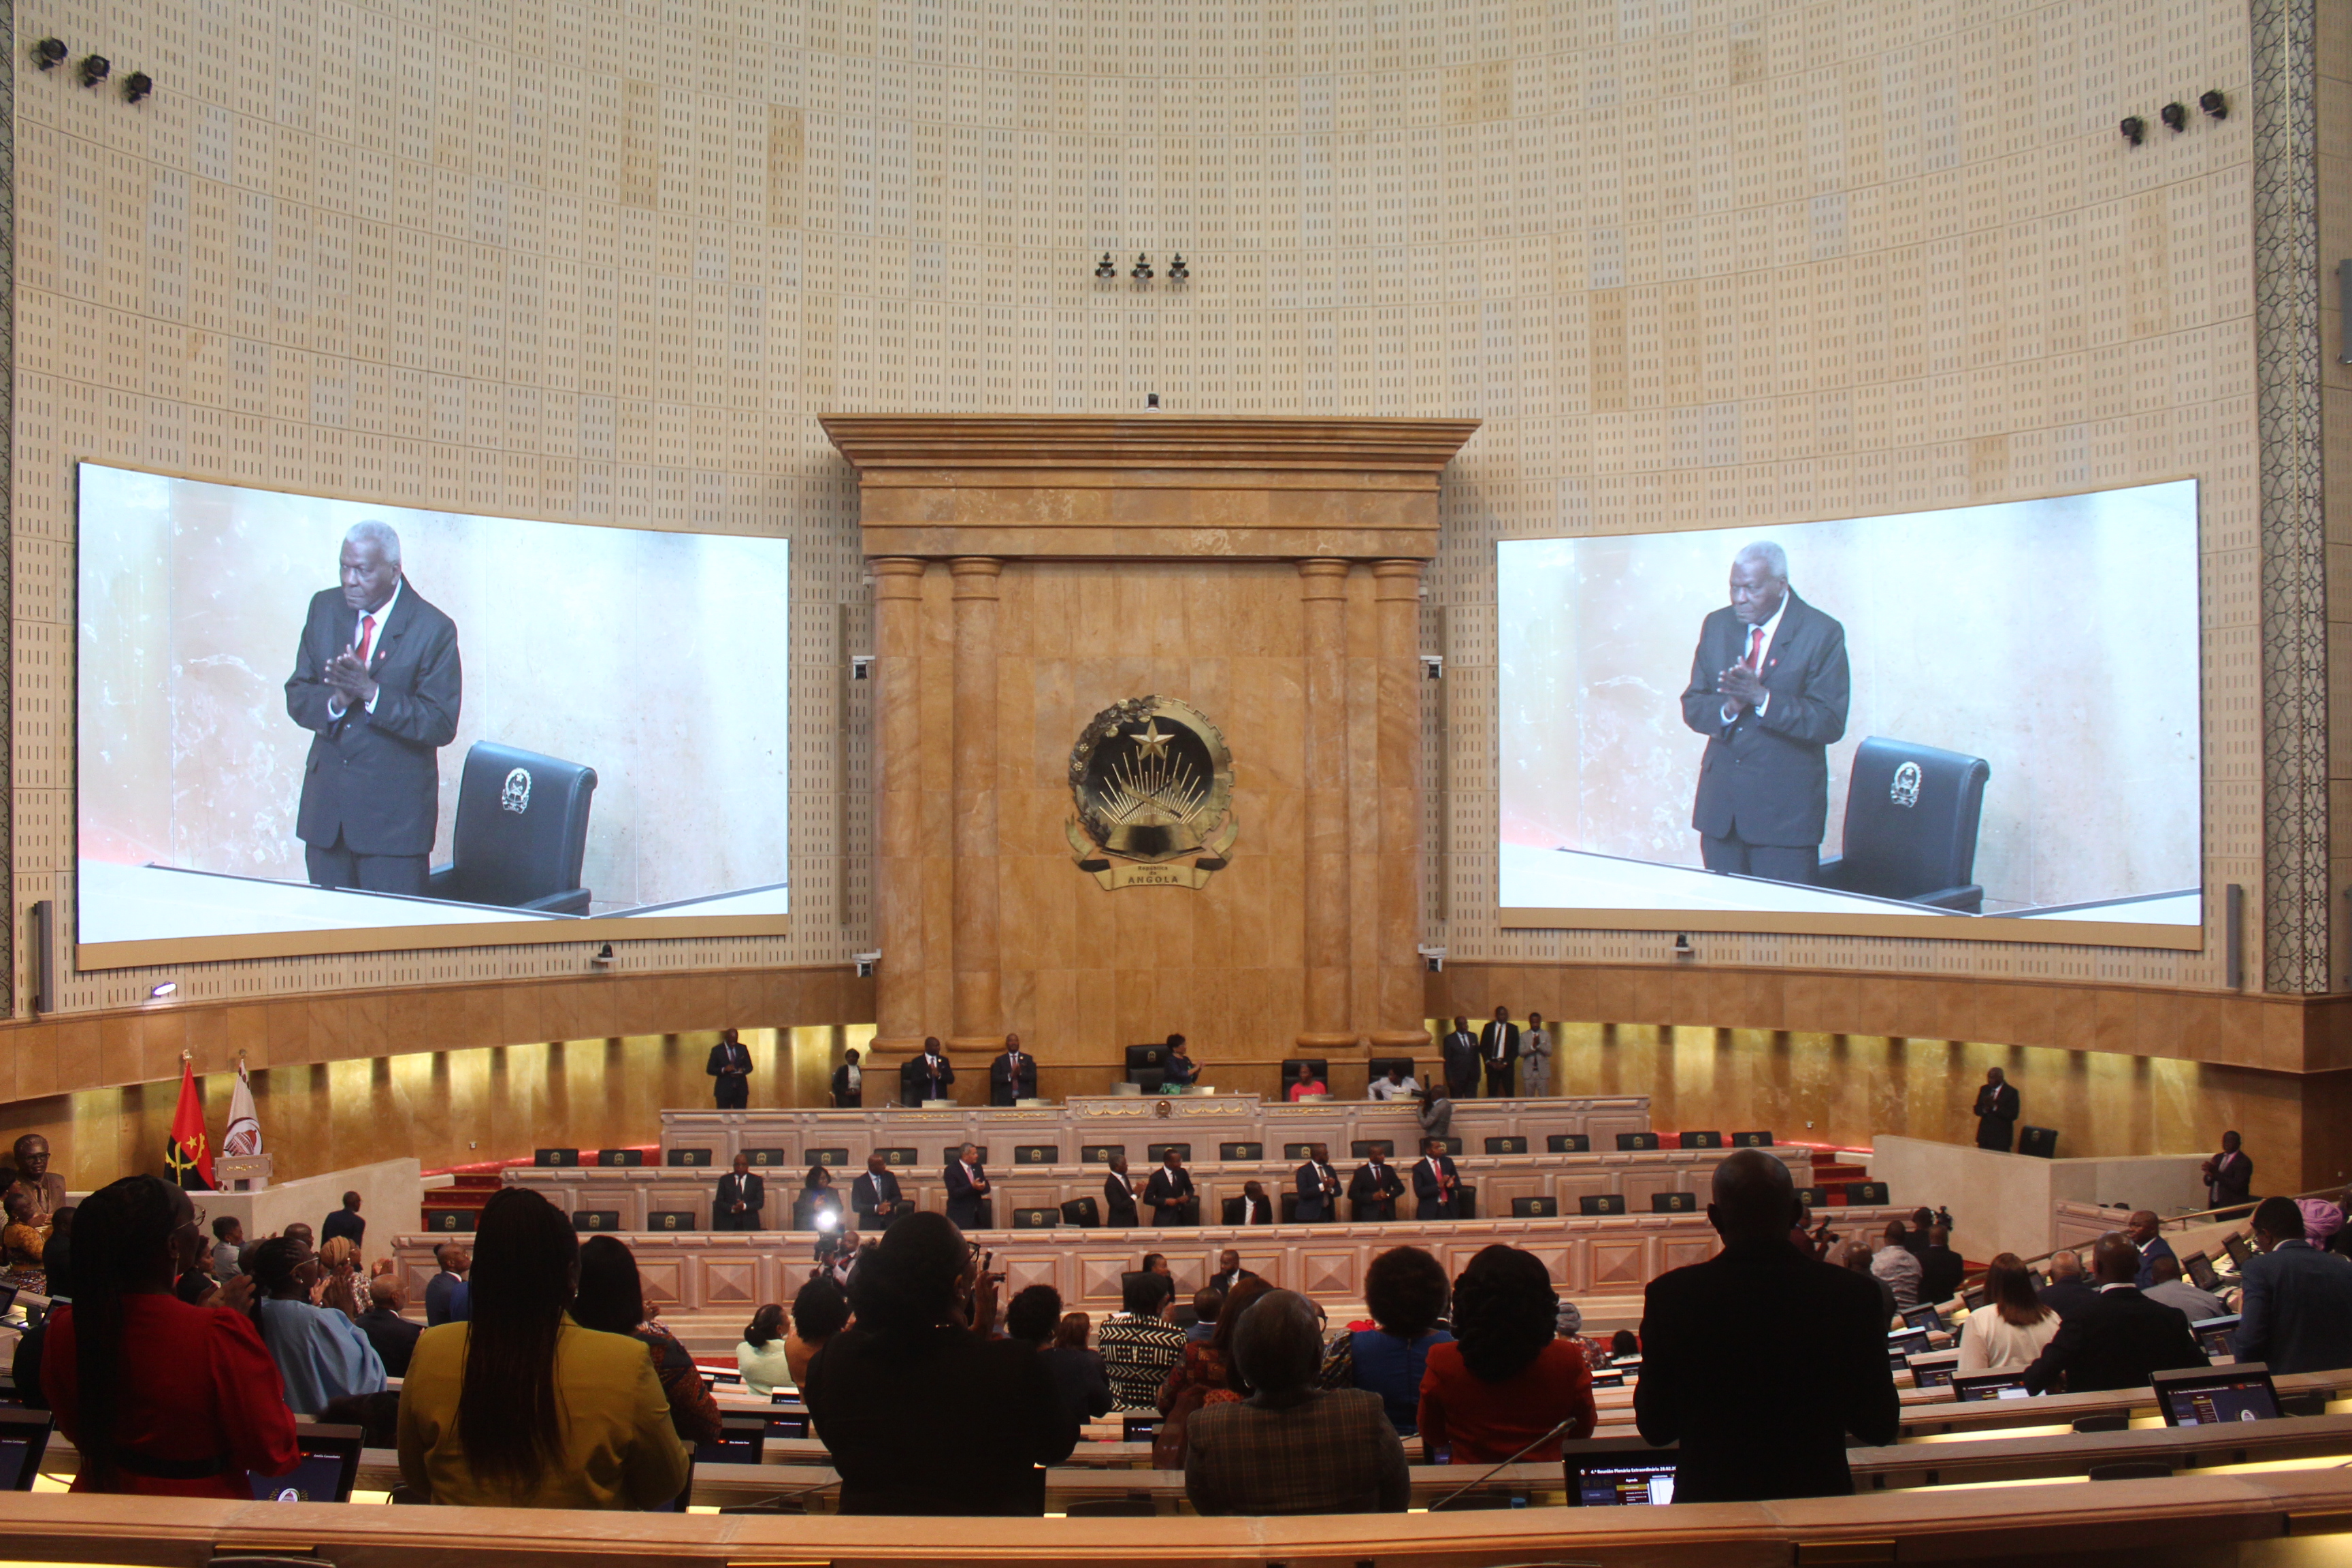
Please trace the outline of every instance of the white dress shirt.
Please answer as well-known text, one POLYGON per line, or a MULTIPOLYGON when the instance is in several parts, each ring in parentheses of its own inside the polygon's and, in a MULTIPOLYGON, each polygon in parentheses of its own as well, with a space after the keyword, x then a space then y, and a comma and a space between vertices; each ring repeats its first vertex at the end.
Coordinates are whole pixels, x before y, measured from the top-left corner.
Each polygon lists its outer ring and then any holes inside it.
MULTIPOLYGON (((1753 640, 1752 631, 1762 630, 1764 639, 1757 648, 1753 668, 1759 678, 1769 666, 1770 653, 1777 637, 1777 630, 1785 614, 1789 600, 1785 588, 1781 603, 1770 617, 1758 627, 1745 628, 1740 648, 1740 662, 1748 662, 1748 647, 1753 640)), ((1722 708, 1722 718, 1727 724, 1738 717, 1727 700, 1722 708)), ((1759 717, 1768 710, 1769 699, 1768 695, 1753 706, 1755 711, 1759 717)))
MULTIPOLYGON (((372 620, 373 624, 368 635, 368 664, 372 667, 381 650, 383 631, 404 587, 404 576, 396 580, 393 595, 378 609, 363 612, 355 623, 354 647, 362 623, 372 620)), ((328 715, 331 720, 340 720, 348 710, 341 706, 340 693, 329 698, 328 715)), ((365 705, 365 710, 372 715, 376 710, 377 699, 372 697, 365 705)))

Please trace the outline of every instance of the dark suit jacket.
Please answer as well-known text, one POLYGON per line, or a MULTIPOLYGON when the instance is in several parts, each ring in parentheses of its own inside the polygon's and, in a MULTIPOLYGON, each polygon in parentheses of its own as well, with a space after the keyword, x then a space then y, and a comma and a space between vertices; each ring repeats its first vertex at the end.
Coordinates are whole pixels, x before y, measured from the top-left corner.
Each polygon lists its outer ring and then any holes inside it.
POLYGON ((1973 1110, 1979 1121, 1978 1146, 2005 1150, 2011 1146, 2015 1126, 2021 1113, 2021 1096, 2013 1085, 2004 1083, 1997 1087, 1987 1083, 1979 1087, 1973 1110))
POLYGON ((2028 1391, 2037 1394, 2053 1389, 2063 1376, 2067 1393, 2147 1387, 2153 1372, 2208 1365, 2208 1359, 2193 1339, 2184 1312, 2145 1297, 2137 1287, 2102 1288, 2096 1301, 2063 1319, 2056 1335, 2023 1375, 2028 1391))
POLYGON ((348 1236, 356 1246, 362 1243, 366 1219, 362 1215, 340 1208, 326 1216, 320 1228, 319 1237, 321 1243, 340 1236, 348 1236))
POLYGON ((1194 1184, 1189 1171, 1171 1171, 1164 1164, 1156 1168, 1146 1185, 1143 1201, 1156 1208, 1174 1207, 1194 1195, 1194 1184))
POLYGON ((1853 1489, 1843 1441, 1849 1432, 1867 1445, 1891 1445, 1898 1436, 1899 1405, 1889 1365, 1879 1290, 1872 1279, 1813 1260, 1778 1238, 1742 1242, 1706 1262, 1670 1271, 1649 1284, 1639 1333, 1645 1359, 1634 1402, 1639 1431, 1651 1444, 1680 1443, 1675 1501, 1722 1501, 1843 1494, 1853 1489))
POLYGON ((1105 1223, 1107 1226, 1135 1226, 1139 1220, 1138 1205, 1129 1182, 1115 1172, 1107 1175, 1105 1188, 1105 1223))
POLYGON ((415 1345, 425 1326, 408 1320, 388 1308, 373 1307, 355 1321, 382 1360, 386 1376, 404 1378, 415 1345))
POLYGON ((2095 1304, 2099 1299, 2097 1290, 2085 1279, 2077 1277, 2046 1284, 2037 1294, 2042 1304, 2057 1313, 2063 1321, 2095 1304))
POLYGON ((751 1070, 751 1063, 748 1048, 738 1043, 731 1047, 720 1041, 712 1047, 706 1059, 706 1074, 714 1078, 719 1077, 723 1069, 731 1066, 739 1068, 747 1078, 751 1070))
MULTIPOLYGON (((712 1214, 715 1222, 720 1215, 732 1214, 732 1205, 739 1196, 735 1184, 739 1178, 730 1171, 719 1178, 715 1194, 712 1214)), ((740 1179, 743 1185, 740 1195, 751 1215, 757 1216, 764 1205, 764 1180, 757 1172, 747 1172, 740 1179)))
POLYGON ((2231 1340, 2237 1360, 2265 1362, 2274 1373, 2328 1371, 2352 1365, 2352 1260, 2293 1242, 2249 1258, 2241 1270, 2244 1282, 2241 1325, 2231 1340))
POLYGON ((1491 1066, 1499 1061, 1505 1064, 1516 1063, 1520 1054, 1520 1028, 1515 1024, 1498 1024, 1490 1020, 1480 1032, 1478 1053, 1482 1065, 1491 1066), (1496 1054, 1496 1036, 1499 1027, 1502 1033, 1502 1056, 1498 1058, 1496 1054))
POLYGON ((425 1298, 427 1327, 436 1327, 447 1322, 467 1321, 469 1317, 469 1290, 465 1279, 443 1271, 427 1283, 425 1298))
POLYGON ((1271 1195, 1263 1200, 1252 1200, 1244 1194, 1234 1200, 1242 1205, 1243 1218, 1241 1222, 1247 1225, 1270 1225, 1275 1223, 1276 1202, 1271 1195), (1255 1214, 1250 1213, 1253 1203, 1255 1210, 1255 1214))
POLYGON ((2208 1184, 2209 1206, 2216 1209, 2243 1205, 2249 1202, 2254 1163, 2241 1151, 2229 1156, 2215 1155, 2216 1173, 2214 1180, 2208 1184))
POLYGON ((1376 1174, 1370 1162, 1365 1162, 1350 1176, 1348 1194, 1351 1201, 1364 1203, 1377 1200, 1392 1201, 1405 1191, 1402 1180, 1393 1164, 1383 1163, 1376 1174))
POLYGON ((872 1172, 861 1172, 853 1181, 850 1187, 852 1210, 857 1215, 871 1219, 884 1204, 894 1204, 901 1199, 902 1194, 895 1173, 886 1171, 878 1177, 872 1172))
POLYGON ((350 851, 363 855, 414 856, 431 853, 437 818, 437 750, 454 739, 461 709, 462 678, 457 630, 449 618, 404 582, 384 624, 378 627, 368 667, 380 689, 374 713, 355 707, 332 719, 324 671, 352 643, 360 617, 345 604, 339 587, 314 595, 285 689, 288 716, 314 735, 306 763, 298 811, 297 836, 306 844, 327 848, 341 837, 350 851))
POLYGON ((913 1515, 1042 1514, 1046 1467, 1066 1459, 1077 1441, 1080 1424, 1047 1367, 1031 1345, 1008 1340, 982 1341, 952 1329, 887 1337, 856 1326, 828 1339, 803 1380, 807 1405, 841 1479, 840 1510, 845 1513, 913 1515))
POLYGON ((831 1082, 831 1094, 835 1108, 858 1108, 862 1106, 862 1087, 864 1069, 860 1068, 860 1089, 853 1094, 848 1086, 848 1065, 845 1063, 835 1070, 831 1082))
POLYGON ((1939 1304, 1957 1296, 1965 1273, 1965 1263, 1959 1255, 1948 1247, 1937 1247, 1932 1244, 1917 1250, 1923 1275, 1920 1300, 1926 1303, 1939 1304))
POLYGON ((1036 1098, 1037 1066, 1034 1058, 1024 1051, 1019 1058, 1017 1072, 1013 1059, 1001 1051, 992 1060, 990 1069, 991 1104, 996 1106, 1012 1106, 1020 1099, 1036 1098))
POLYGON ((1458 1172, 1451 1156, 1441 1154, 1435 1157, 1446 1175, 1454 1178, 1454 1185, 1449 1190, 1453 1195, 1441 1199, 1437 1175, 1432 1169, 1427 1156, 1416 1160, 1412 1167, 1412 1185, 1419 1205, 1419 1218, 1454 1217, 1460 1192, 1458 1172))
POLYGON ((1703 624, 1682 706, 1686 726, 1707 738, 1694 806, 1692 826, 1705 836, 1721 837, 1733 833, 1750 845, 1817 847, 1824 838, 1828 782, 1825 748, 1843 736, 1848 714, 1850 679, 1843 628, 1790 591, 1761 676, 1769 698, 1760 717, 1752 708, 1725 724, 1717 676, 1744 657, 1749 632, 1727 605, 1708 614, 1703 624))
POLYGON ((1444 1079, 1450 1090, 1476 1085, 1480 1070, 1476 1038, 1466 1032, 1449 1032, 1440 1043, 1444 1079))
MULTIPOLYGON (((960 1226, 968 1228, 977 1226, 982 1216, 982 1204, 987 1195, 966 1173, 961 1160, 951 1158, 945 1166, 944 1176, 947 1191, 947 1211, 949 1218, 960 1226)), ((977 1164, 974 1168, 981 1181, 986 1181, 984 1167, 977 1164)))
POLYGON ((2134 1282, 2143 1290, 2154 1283, 2153 1261, 2159 1257, 2174 1257, 2177 1262, 2177 1254, 2166 1239, 2160 1235, 2153 1237, 2142 1254, 2142 1261, 2134 1282))
POLYGON ((1318 1222, 1332 1216, 1340 1184, 1336 1172, 1327 1165, 1321 1169, 1328 1174, 1330 1189, 1328 1194, 1315 1162, 1309 1161, 1296 1169, 1295 1185, 1297 1200, 1295 1211, 1297 1218, 1303 1222, 1318 1222))
POLYGON ((955 1074, 951 1065, 944 1056, 939 1058, 939 1067, 935 1074, 926 1068, 924 1057, 919 1055, 901 1068, 901 1099, 909 1104, 919 1104, 923 1100, 949 1098, 945 1090, 954 1082, 955 1074))

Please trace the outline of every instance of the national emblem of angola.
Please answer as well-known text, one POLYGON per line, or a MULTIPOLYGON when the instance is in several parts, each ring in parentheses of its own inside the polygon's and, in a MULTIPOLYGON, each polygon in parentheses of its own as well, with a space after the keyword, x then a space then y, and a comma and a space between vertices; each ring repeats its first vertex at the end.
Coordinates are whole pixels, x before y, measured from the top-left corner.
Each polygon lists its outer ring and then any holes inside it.
POLYGON ((1202 713, 1179 700, 1150 696, 1125 700, 1096 714, 1084 728, 1070 755, 1069 774, 1076 812, 1066 827, 1078 866, 1107 889, 1133 886, 1171 886, 1199 889, 1225 866, 1239 826, 1230 809, 1234 778, 1231 753, 1219 729, 1202 713))

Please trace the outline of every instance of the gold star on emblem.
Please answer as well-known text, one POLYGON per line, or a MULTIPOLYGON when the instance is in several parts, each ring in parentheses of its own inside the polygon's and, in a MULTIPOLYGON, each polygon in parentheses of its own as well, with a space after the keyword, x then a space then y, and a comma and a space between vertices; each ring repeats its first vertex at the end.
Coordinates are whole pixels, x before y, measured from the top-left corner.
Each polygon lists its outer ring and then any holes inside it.
POLYGON ((1160 734, 1156 728, 1156 718, 1148 721, 1145 731, 1131 735, 1130 739, 1137 744, 1140 757, 1165 759, 1167 746, 1175 737, 1171 734, 1160 734))

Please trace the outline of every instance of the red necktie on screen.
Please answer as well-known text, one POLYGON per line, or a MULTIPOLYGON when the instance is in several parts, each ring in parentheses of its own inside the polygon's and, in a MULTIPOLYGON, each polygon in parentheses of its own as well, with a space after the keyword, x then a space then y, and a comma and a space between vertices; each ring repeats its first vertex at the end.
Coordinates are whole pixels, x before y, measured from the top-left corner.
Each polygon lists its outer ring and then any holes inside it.
POLYGON ((374 622, 373 615, 362 617, 361 631, 356 650, 356 655, 362 668, 366 667, 372 656, 372 637, 374 622))
POLYGON ((1761 626, 1751 629, 1750 645, 1742 663, 1752 672, 1759 670, 1765 634, 1761 626))

